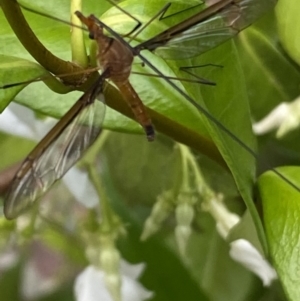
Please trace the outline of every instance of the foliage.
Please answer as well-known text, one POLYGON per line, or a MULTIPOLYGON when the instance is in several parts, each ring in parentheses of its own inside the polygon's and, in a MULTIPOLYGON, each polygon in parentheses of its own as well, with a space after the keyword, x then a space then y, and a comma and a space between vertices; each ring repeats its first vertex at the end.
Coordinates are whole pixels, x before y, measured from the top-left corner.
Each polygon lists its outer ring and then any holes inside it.
MULTIPOLYGON (((148 52, 147 57, 164 75, 184 77, 184 73, 178 71, 181 66, 207 66, 196 68, 196 74, 218 85, 211 86, 179 81, 175 84, 194 99, 233 134, 228 134, 219 124, 202 116, 197 109, 162 79, 133 74, 130 79, 141 98, 151 110, 150 114, 158 130, 170 138, 160 134, 154 143, 146 142, 139 125, 131 119, 128 112, 120 102, 121 96, 108 87, 105 92, 108 105, 115 109, 107 109, 103 127, 117 133, 110 133, 87 156, 81 166, 92 172, 88 166, 94 165, 101 182, 93 183, 101 192, 101 213, 106 212, 108 218, 100 225, 96 211, 74 203, 73 198, 62 184, 56 186, 46 197, 46 214, 39 219, 36 207, 24 217, 27 226, 20 231, 7 222, 2 224, 4 238, 14 232, 20 249, 31 251, 34 232, 39 242, 63 256, 69 271, 60 277, 59 282, 69 288, 70 279, 87 264, 84 252, 99 239, 107 243, 107 232, 118 238, 118 247, 123 257, 132 262, 145 262, 148 266, 140 282, 156 293, 151 300, 181 300, 185 298, 192 300, 284 300, 279 281, 265 289, 257 278, 229 257, 229 242, 241 237, 246 238, 273 262, 289 300, 298 300, 297 283, 298 255, 295 251, 298 245, 299 188, 298 163, 299 143, 295 142, 296 130, 281 139, 276 139, 273 133, 256 138, 252 131, 251 122, 262 118, 279 103, 293 101, 299 94, 300 69, 281 48, 274 13, 270 12, 255 24, 242 32, 235 38, 195 58, 176 61, 162 59, 148 52), (172 231, 180 218, 173 218, 183 183, 187 184, 192 195, 197 197, 197 203, 189 203, 195 214, 184 257, 177 249, 178 242, 172 231), (224 240, 219 236, 213 218, 203 208, 212 193, 224 195, 224 202, 229 209, 242 217, 246 209, 248 217, 243 219, 243 227, 238 227, 224 240), (144 222, 151 213, 151 207, 165 191, 172 191, 175 201, 166 210, 168 218, 155 236, 144 242, 139 241, 144 222), (199 197, 197 176, 186 154, 173 140, 184 143, 197 151, 193 155, 210 190, 199 197), (256 185, 256 167, 260 175, 256 185), (124 228, 128 234, 122 237, 124 228), (32 225, 37 219, 39 226, 32 225), (281 169, 271 169, 281 165, 281 169)), ((2 110, 13 100, 35 111, 37 118, 47 116, 61 118, 82 92, 74 91, 67 94, 56 94, 42 83, 33 83, 0 90, 0 106, 2 110)), ((1 14, 0 43, 0 84, 5 85, 47 75, 50 73, 33 62, 31 57, 23 48, 1 14)), ((58 57, 70 62, 69 27, 57 21, 26 12, 31 27, 45 46, 58 57)), ((116 7, 106 12, 110 4, 95 4, 92 0, 84 2, 83 12, 103 16, 101 20, 119 32, 127 33, 133 25, 116 7)), ((0 149, 6 158, 1 163, 2 168, 25 156, 32 143, 2 133, 0 149)), ((129 0, 119 4, 144 23, 161 8, 161 0, 148 2, 129 0)), ((64 20, 69 20, 68 1, 35 1, 34 8, 64 20)), ((164 23, 156 20, 131 43, 137 43, 150 37, 194 12, 190 10, 166 19, 164 23)), ((2 275, 0 286, 7 288, 7 300, 15 299, 16 292, 8 288, 14 286, 22 265, 30 256, 23 251, 20 262, 17 267, 2 275)), ((279 32, 284 35, 284 46, 296 61, 295 46, 289 46, 288 21, 283 22, 281 13, 289 15, 283 0, 281 0, 276 11, 279 21, 279 32), (288 30, 281 30, 282 22, 288 30)), ((61 285, 56 295, 45 300, 72 300, 61 285)), ((60 83, 47 79, 47 85, 56 91, 66 93, 71 89, 62 87, 60 83)), ((152 71, 136 60, 133 70, 144 73, 152 71)), ((175 12, 187 6, 183 1, 176 1, 172 8, 175 12)))

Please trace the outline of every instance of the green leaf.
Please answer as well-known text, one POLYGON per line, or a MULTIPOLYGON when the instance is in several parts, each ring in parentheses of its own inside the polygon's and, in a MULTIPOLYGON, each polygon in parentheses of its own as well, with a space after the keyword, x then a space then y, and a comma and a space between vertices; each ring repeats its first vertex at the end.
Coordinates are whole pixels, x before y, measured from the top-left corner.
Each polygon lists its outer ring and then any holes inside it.
POLYGON ((8 83, 11 84, 16 84, 28 81, 41 76, 50 74, 47 71, 39 65, 33 62, 15 57, 0 55, 0 113, 9 103, 27 84, 18 85, 8 88, 1 89, 5 85, 8 83))
POLYGON ((276 25, 274 21, 274 17, 272 13, 262 19, 253 26, 242 32, 238 36, 237 43, 241 64, 244 71, 251 109, 255 119, 260 120, 277 105, 285 101, 290 101, 298 96, 299 90, 300 72, 296 65, 289 60, 286 55, 278 45, 278 38, 276 34, 276 25))
POLYGON ((300 22, 298 13, 300 9, 300 2, 297 0, 280 0, 277 5, 276 10, 276 14, 278 25, 278 32, 283 46, 289 55, 300 65, 300 42, 299 38, 300 32, 300 22))
POLYGON ((130 204, 145 204, 152 205, 155 201, 157 197, 163 190, 174 189, 178 183, 178 178, 181 179, 181 164, 179 154, 174 148, 172 141, 165 139, 157 139, 154 144, 150 144, 144 139, 135 135, 124 135, 116 133, 111 133, 108 140, 101 153, 108 159, 106 161, 111 171, 110 176, 111 180, 122 194, 123 198, 130 204), (116 152, 116 147, 121 150, 116 152), (149 158, 151 158, 151 164, 149 164, 149 158), (133 155, 135 160, 131 160, 133 155))
POLYGON ((289 166, 275 169, 291 182, 282 181, 282 178, 277 175, 273 172, 267 172, 260 176, 258 182, 258 187, 262 203, 263 216, 267 239, 270 250, 270 254, 274 262, 275 266, 289 299, 295 301, 300 299, 300 290, 299 292, 300 277, 298 272, 300 259, 299 251, 300 245, 300 228, 299 224, 300 210, 300 195, 299 190, 292 186, 291 183, 299 183, 300 179, 300 167, 289 166))

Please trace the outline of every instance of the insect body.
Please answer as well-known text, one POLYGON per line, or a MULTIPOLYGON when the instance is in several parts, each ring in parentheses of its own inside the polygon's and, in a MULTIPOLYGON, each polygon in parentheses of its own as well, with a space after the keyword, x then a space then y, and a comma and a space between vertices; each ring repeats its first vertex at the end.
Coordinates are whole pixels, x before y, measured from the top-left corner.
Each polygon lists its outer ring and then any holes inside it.
POLYGON ((118 40, 107 36, 103 34, 103 29, 94 16, 84 17, 78 10, 76 14, 81 21, 88 27, 90 33, 90 37, 97 42, 98 50, 97 58, 102 70, 103 71, 107 70, 109 79, 118 87, 134 114, 138 122, 142 125, 145 130, 147 137, 150 141, 154 139, 154 129, 151 123, 151 121, 147 113, 144 105, 130 83, 128 79, 130 75, 132 63, 134 57, 132 51, 118 40))
MULTIPOLYGON (((120 90, 125 100, 131 108, 137 120, 145 130, 148 140, 154 140, 154 128, 143 104, 129 82, 129 77, 134 56, 138 56, 149 66, 156 70, 140 53, 144 48, 162 54, 163 57, 170 58, 177 57, 184 53, 183 57, 199 54, 218 45, 252 23, 258 16, 272 7, 276 1, 272 0, 221 0, 194 16, 170 28, 166 31, 139 45, 131 47, 120 37, 111 38, 103 34, 103 27, 109 31, 114 32, 92 15, 85 17, 79 12, 75 12, 79 19, 87 26, 91 37, 98 43, 98 58, 102 73, 95 83, 83 95, 66 114, 26 158, 13 180, 5 200, 4 207, 5 216, 10 219, 15 218, 27 208, 59 179, 80 159, 86 149, 95 141, 101 130, 101 123, 103 119, 105 110, 103 92, 104 81, 109 78, 120 90), (179 43, 183 43, 182 48, 178 47, 179 43), (203 37, 203 46, 201 43, 203 37)), ((252 155, 251 149, 247 148, 232 132, 225 128, 228 135, 233 138, 252 155)), ((205 116, 218 125, 220 124, 205 110, 201 109, 205 116)), ((197 103, 183 92, 183 96, 198 108, 197 103)), ((166 79, 168 83, 178 90, 170 81, 166 79)))

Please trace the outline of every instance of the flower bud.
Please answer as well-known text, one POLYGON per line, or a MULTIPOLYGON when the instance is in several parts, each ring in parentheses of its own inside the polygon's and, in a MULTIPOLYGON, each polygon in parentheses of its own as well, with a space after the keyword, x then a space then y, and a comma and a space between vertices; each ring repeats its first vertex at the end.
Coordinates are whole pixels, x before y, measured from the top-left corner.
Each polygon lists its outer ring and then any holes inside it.
POLYGON ((180 251, 182 255, 184 255, 186 248, 187 243, 192 231, 191 226, 194 216, 194 210, 193 206, 189 203, 185 202, 180 204, 176 207, 176 211, 175 213, 176 215, 177 225, 175 229, 175 234, 177 243, 180 251))
POLYGON ((157 197, 157 201, 154 205, 152 211, 150 215, 147 219, 144 226, 143 232, 141 236, 141 240, 145 240, 159 230, 161 226, 161 224, 169 215, 173 207, 173 205, 172 200, 173 200, 171 192, 167 191, 168 192, 165 192, 161 195, 157 197))
POLYGON ((106 286, 114 300, 117 301, 121 300, 121 285, 120 262, 120 255, 119 251, 115 248, 114 244, 106 240, 101 249, 100 254, 100 264, 104 273, 104 279, 106 286))

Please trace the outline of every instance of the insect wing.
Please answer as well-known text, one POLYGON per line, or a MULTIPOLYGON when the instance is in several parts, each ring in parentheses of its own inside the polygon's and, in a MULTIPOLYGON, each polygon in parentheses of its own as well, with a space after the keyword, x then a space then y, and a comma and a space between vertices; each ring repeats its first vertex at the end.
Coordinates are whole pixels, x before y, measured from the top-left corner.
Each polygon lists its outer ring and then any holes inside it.
POLYGON ((276 3, 276 0, 243 0, 241 1, 236 1, 236 4, 231 4, 227 6, 217 14, 199 23, 184 31, 169 41, 165 45, 158 47, 155 51, 156 54, 166 59, 180 59, 189 58, 198 55, 207 51, 236 35, 243 29, 250 25, 262 15, 273 8, 276 3))
POLYGON ((85 150, 91 146, 98 136, 101 130, 101 125, 104 118, 105 111, 104 96, 101 90, 100 94, 93 92, 86 92, 69 111, 65 116, 69 114, 69 122, 66 122, 63 117, 41 142, 36 147, 25 160, 12 182, 4 204, 4 210, 5 216, 9 219, 13 219, 23 212, 43 194, 75 164, 82 156, 85 150), (94 101, 97 96, 98 100, 94 101))

